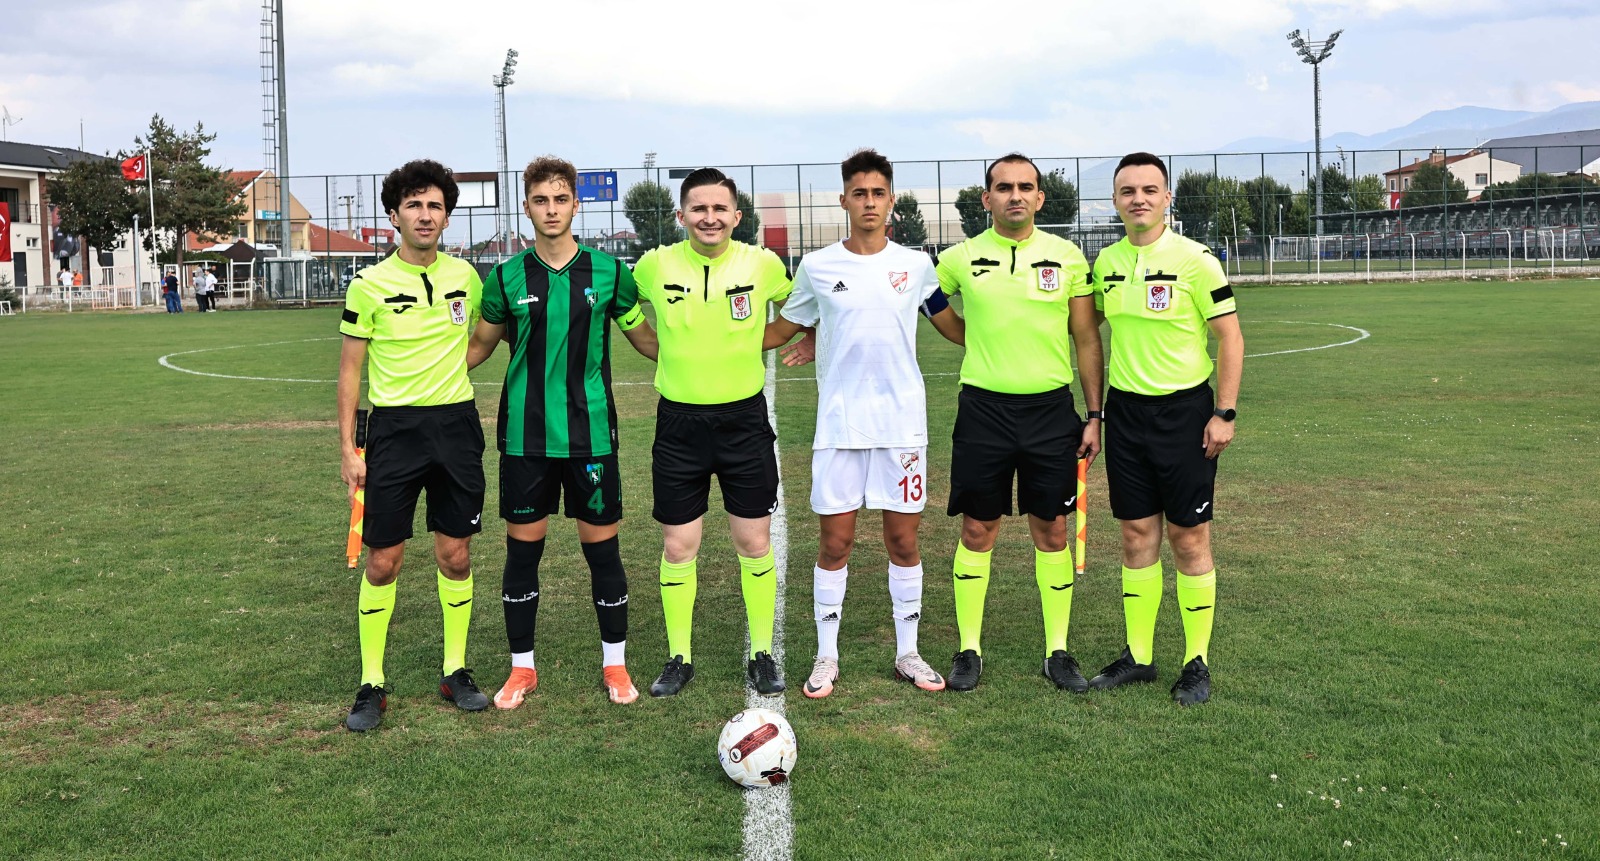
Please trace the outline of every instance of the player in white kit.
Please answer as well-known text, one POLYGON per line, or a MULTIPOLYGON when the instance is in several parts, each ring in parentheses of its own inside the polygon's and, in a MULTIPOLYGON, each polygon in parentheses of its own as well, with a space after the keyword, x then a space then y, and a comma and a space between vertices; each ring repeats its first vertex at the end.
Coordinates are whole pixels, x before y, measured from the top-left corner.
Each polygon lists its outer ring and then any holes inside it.
POLYGON ((838 633, 858 510, 864 507, 883 511, 883 534, 890 563, 888 575, 897 642, 896 675, 927 691, 942 690, 946 681, 921 658, 916 647, 924 577, 916 535, 927 495, 925 388, 916 356, 917 316, 926 314, 938 332, 955 344, 964 344, 964 324, 945 299, 929 255, 888 241, 888 230, 895 203, 892 163, 870 148, 854 153, 840 165, 845 188, 840 200, 850 219, 850 236, 804 257, 796 273, 793 292, 776 320, 768 324, 764 349, 784 345, 804 328, 818 327, 817 368, 819 399, 814 445, 811 506, 820 516, 819 550, 814 576, 814 605, 818 639, 816 663, 802 691, 810 698, 827 697, 839 676, 838 633))

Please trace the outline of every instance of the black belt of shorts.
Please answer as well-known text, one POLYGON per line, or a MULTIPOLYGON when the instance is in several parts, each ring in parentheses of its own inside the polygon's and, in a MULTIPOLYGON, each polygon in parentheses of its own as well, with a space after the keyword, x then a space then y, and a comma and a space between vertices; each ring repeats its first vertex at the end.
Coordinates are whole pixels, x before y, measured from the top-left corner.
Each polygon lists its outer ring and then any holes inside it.
POLYGON ((451 404, 427 405, 373 406, 371 414, 375 417, 386 415, 395 416, 451 415, 468 412, 476 409, 475 401, 467 400, 451 404))
POLYGON ((1136 403, 1156 404, 1160 403, 1179 402, 1203 395, 1210 398, 1212 390, 1208 383, 1204 382, 1195 387, 1161 395, 1148 395, 1129 392, 1112 387, 1109 388, 1108 400, 1111 395, 1118 399, 1136 403))
POLYGON ((699 404, 680 402, 663 397, 660 402, 663 407, 670 410, 679 412, 701 414, 710 414, 736 412, 747 410, 753 407, 764 405, 764 392, 758 392, 752 396, 734 401, 715 404, 699 404))
POLYGON ((1072 397, 1071 386, 1067 385, 1043 392, 1019 394, 998 392, 967 384, 962 384, 962 394, 983 399, 1018 404, 1043 403, 1072 397))

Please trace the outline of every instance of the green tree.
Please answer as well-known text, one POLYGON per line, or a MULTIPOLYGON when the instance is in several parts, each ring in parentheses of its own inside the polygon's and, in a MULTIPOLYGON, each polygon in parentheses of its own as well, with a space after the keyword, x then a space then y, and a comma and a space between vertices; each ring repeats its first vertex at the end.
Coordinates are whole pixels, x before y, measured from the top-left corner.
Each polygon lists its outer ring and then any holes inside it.
MULTIPOLYGON (((64 233, 82 237, 87 246, 104 251, 113 248, 132 226, 133 219, 140 211, 136 198, 123 178, 117 159, 87 159, 73 163, 50 183, 50 199, 56 206, 64 233)), ((147 223, 142 225, 142 231, 150 228, 147 223)))
POLYGON ((1424 163, 1414 172, 1409 189, 1402 194, 1399 204, 1401 209, 1414 207, 1466 202, 1467 192, 1464 183, 1453 175, 1442 164, 1424 163))
POLYGON ((1356 212, 1366 212, 1387 209, 1387 194, 1383 179, 1375 174, 1368 174, 1356 178, 1351 182, 1349 190, 1356 212))
POLYGON ((637 237, 632 249, 634 254, 641 254, 653 248, 678 241, 678 231, 675 219, 675 202, 666 186, 647 180, 634 185, 624 197, 623 204, 625 215, 632 224, 637 237))
POLYGON ((1181 224, 1183 234, 1190 237, 1205 237, 1211 235, 1216 221, 1216 206, 1211 193, 1217 176, 1209 171, 1185 170, 1179 177, 1174 190, 1172 208, 1173 218, 1181 224))
MULTIPOLYGON (((248 209, 247 203, 238 198, 239 188, 227 171, 205 164, 217 135, 206 133, 201 122, 190 132, 181 132, 168 125, 157 113, 144 137, 136 137, 133 152, 148 151, 150 176, 154 179, 156 226, 176 237, 175 258, 180 267, 183 263, 184 239, 190 232, 228 236, 234 235, 239 219, 248 209)), ((135 185, 138 211, 148 212, 150 208, 149 191, 151 182, 135 185)), ((152 230, 145 245, 155 250, 160 233, 152 230)))
POLYGON ((895 241, 901 245, 914 248, 922 246, 927 241, 927 230, 918 199, 913 192, 905 191, 898 196, 894 205, 892 233, 895 241))
POLYGON ((959 215, 963 232, 968 239, 984 232, 990 225, 990 218, 982 203, 983 187, 976 185, 964 188, 959 192, 954 205, 959 215))
POLYGON ((1280 213, 1286 213, 1293 203, 1294 194, 1288 186, 1266 174, 1241 183, 1240 190, 1247 202, 1247 211, 1241 214, 1241 225, 1246 226, 1251 233, 1257 235, 1287 235, 1286 229, 1280 229, 1280 213))
POLYGON ((1078 189, 1073 182, 1065 178, 1064 169, 1059 168, 1040 176, 1040 187, 1045 195, 1045 201, 1036 218, 1036 223, 1048 225, 1069 225, 1075 223, 1078 214, 1079 204, 1078 189))
POLYGON ((1484 189, 1481 200, 1503 200, 1533 198, 1555 194, 1584 192, 1593 193, 1600 189, 1594 180, 1583 174, 1557 176, 1542 172, 1523 175, 1515 180, 1493 184, 1484 189))
POLYGON ((737 195, 737 206, 742 214, 741 220, 731 233, 734 240, 754 245, 760 245, 760 233, 759 228, 761 222, 752 197, 741 190, 737 195))

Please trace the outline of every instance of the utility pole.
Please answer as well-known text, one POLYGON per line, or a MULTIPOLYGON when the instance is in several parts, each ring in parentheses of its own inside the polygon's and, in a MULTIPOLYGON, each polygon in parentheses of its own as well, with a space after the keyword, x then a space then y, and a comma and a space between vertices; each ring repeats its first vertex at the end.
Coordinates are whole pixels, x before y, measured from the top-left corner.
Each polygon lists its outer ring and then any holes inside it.
POLYGON ((509 175, 508 146, 506 124, 505 89, 513 84, 514 69, 518 62, 518 52, 514 49, 508 49, 501 74, 493 76, 492 81, 497 91, 497 113, 496 117, 498 137, 497 144, 498 165, 497 194, 501 199, 496 209, 499 233, 505 255, 510 253, 509 239, 514 219, 511 203, 512 197, 509 175))
POLYGON ((1326 40, 1316 41, 1302 37, 1302 32, 1297 29, 1286 35, 1303 62, 1313 66, 1314 102, 1315 166, 1315 215, 1317 236, 1323 235, 1323 187, 1320 118, 1320 63, 1329 56, 1342 30, 1334 31, 1326 40))

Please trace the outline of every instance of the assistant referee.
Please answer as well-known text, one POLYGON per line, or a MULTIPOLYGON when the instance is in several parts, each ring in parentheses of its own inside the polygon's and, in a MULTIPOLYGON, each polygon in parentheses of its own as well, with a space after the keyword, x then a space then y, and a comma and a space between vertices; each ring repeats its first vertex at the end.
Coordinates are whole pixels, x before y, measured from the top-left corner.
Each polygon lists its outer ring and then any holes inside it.
POLYGON ((1094 300, 1112 332, 1106 419, 1106 463, 1111 509, 1121 524, 1126 647, 1121 656, 1090 681, 1092 687, 1105 690, 1132 681, 1154 681, 1153 636, 1163 585, 1160 555, 1163 517, 1178 572, 1176 590, 1186 640, 1185 663, 1170 693, 1180 705, 1206 703, 1210 694, 1208 651, 1216 599, 1216 573, 1209 541, 1218 457, 1232 441, 1244 350, 1233 293, 1221 265, 1207 247, 1169 231, 1163 221, 1172 198, 1165 164, 1150 152, 1125 155, 1114 174, 1114 202, 1127 236, 1099 253, 1094 268, 1094 300), (1208 333, 1218 339, 1216 393, 1208 384, 1214 365, 1207 352, 1208 333))

